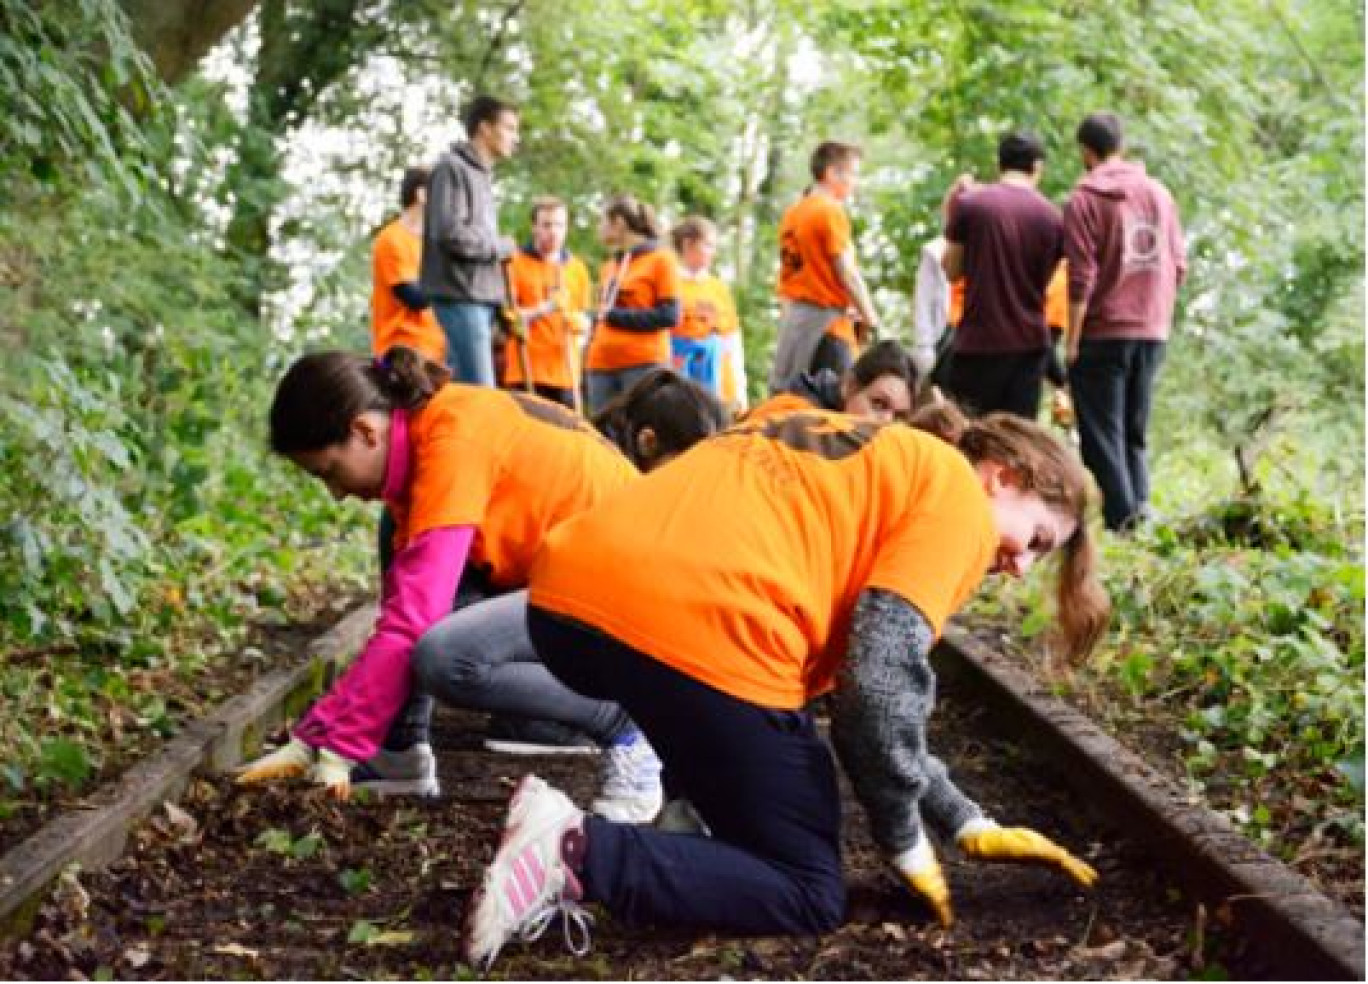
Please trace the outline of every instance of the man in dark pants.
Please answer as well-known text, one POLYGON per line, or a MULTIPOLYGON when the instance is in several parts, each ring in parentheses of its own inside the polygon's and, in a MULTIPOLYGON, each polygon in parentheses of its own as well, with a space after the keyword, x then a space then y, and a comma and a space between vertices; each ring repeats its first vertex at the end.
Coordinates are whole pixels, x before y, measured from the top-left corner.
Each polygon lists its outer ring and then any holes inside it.
POLYGON ((946 249, 941 263, 950 282, 966 277, 964 314, 954 334, 946 385, 951 396, 972 413, 1007 411, 1032 420, 1037 414, 1051 343, 1044 315, 1046 289, 1062 255, 1063 225, 1059 210, 1037 190, 1045 155, 1041 142, 1031 134, 1010 133, 998 144, 999 181, 976 188, 970 178, 960 178, 947 199, 946 249))
POLYGON ((1149 493, 1146 436, 1154 379, 1163 360, 1177 292, 1186 272, 1185 244, 1177 208, 1167 188, 1146 174, 1143 164, 1122 159, 1122 124, 1115 115, 1103 112, 1086 117, 1076 132, 1086 173, 1076 186, 1064 210, 1065 250, 1069 265, 1069 322, 1066 334, 1066 352, 1083 458, 1103 494, 1105 526, 1114 531, 1127 529, 1145 516, 1149 493))

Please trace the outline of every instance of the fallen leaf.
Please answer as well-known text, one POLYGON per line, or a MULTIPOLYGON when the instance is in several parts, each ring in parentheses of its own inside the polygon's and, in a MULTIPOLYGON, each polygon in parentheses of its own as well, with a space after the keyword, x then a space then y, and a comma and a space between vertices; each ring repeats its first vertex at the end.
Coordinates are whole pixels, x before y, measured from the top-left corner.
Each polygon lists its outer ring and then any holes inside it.
POLYGON ((171 830, 179 837, 182 842, 192 842, 197 839, 199 832, 199 825, 196 819, 188 812, 173 802, 165 801, 163 805, 171 830))
POLYGON ((412 942, 415 935, 413 931, 403 930, 387 930, 375 934, 365 941, 367 946, 397 946, 406 945, 412 942))
POLYGON ((1085 959, 1107 961, 1114 961, 1123 956, 1127 947, 1127 941, 1123 939, 1117 939, 1110 943, 1094 948, 1077 948, 1074 956, 1085 959))
POLYGON ((227 943, 214 946, 211 951, 215 954, 229 956, 238 956, 254 960, 260 956, 257 950, 234 943, 227 943))
POLYGON ((140 969, 145 966, 150 962, 152 956, 151 952, 146 946, 140 945, 136 945, 124 951, 123 958, 132 969, 140 969))
POLYGON ((885 922, 880 927, 881 931, 887 936, 900 942, 906 942, 908 936, 906 928, 900 924, 891 922, 885 922))

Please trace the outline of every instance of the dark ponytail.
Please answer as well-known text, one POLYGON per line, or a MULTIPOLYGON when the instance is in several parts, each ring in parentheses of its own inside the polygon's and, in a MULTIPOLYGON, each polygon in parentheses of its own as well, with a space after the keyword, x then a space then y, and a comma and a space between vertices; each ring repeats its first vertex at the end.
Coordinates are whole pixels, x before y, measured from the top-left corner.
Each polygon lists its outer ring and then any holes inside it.
POLYGON ((622 194, 614 197, 605 208, 605 215, 609 218, 620 218, 632 232, 647 239, 659 239, 661 233, 658 221, 653 208, 649 204, 642 202, 630 195, 622 194))
POLYGON ((727 426, 727 413, 718 400, 704 388, 669 369, 657 369, 644 376, 627 391, 604 407, 593 419, 594 425, 610 440, 644 473, 662 456, 681 453, 727 426), (655 435, 655 451, 648 458, 642 451, 638 437, 647 428, 655 435))
POLYGON ((346 441, 353 420, 363 412, 420 409, 451 378, 448 370, 406 346, 394 346, 379 360, 344 351, 317 352, 300 357, 279 382, 269 415, 270 443, 273 452, 281 454, 316 451, 346 441))

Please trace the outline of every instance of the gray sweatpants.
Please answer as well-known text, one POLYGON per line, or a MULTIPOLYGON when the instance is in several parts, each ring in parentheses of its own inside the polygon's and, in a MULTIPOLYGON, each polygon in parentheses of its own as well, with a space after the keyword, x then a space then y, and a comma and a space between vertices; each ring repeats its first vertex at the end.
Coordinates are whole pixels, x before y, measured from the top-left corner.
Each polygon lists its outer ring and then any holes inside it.
MULTIPOLYGON (((527 631, 527 590, 522 590, 481 601, 453 612, 426 632, 414 648, 411 658, 415 690, 457 707, 515 714, 527 718, 556 721, 573 727, 606 745, 632 724, 623 710, 614 703, 586 698, 566 687, 546 669, 536 654, 527 631)), ((427 721, 411 719, 405 723, 411 730, 408 740, 426 740, 427 721)), ((417 712, 416 718, 430 717, 431 701, 425 701, 426 708, 417 712)))
POLYGON ((778 342, 768 381, 771 394, 781 392, 797 374, 809 371, 817 348, 829 325, 844 313, 844 309, 820 307, 803 302, 783 300, 781 304, 778 342))

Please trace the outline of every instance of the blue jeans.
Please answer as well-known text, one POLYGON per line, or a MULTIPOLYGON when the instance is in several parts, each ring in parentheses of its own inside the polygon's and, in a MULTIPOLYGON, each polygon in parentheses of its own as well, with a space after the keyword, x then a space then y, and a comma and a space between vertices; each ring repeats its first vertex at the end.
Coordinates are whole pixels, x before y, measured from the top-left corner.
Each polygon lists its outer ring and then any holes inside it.
POLYGON ((1096 480, 1102 494, 1105 526, 1114 531, 1126 529, 1142 516, 1147 506, 1150 488, 1147 462, 1147 431, 1154 379, 1164 359, 1164 342, 1125 339, 1088 341, 1085 337, 1079 345, 1079 357, 1069 371, 1070 387, 1075 406, 1083 461, 1096 480))
POLYGON ((645 734, 662 761, 671 794, 687 797, 712 831, 712 837, 666 833, 651 828, 586 817, 587 851, 581 876, 587 896, 629 923, 669 925, 748 935, 811 934, 834 930, 844 919, 846 897, 840 857, 840 801, 833 759, 808 712, 770 709, 728 696, 586 625, 531 606, 527 624, 533 644, 550 671, 580 694, 618 703, 645 734))
POLYGON ((606 404, 627 391, 638 381, 652 371, 671 366, 659 364, 646 365, 614 370, 587 370, 585 374, 587 406, 590 415, 597 414, 606 404))
MULTIPOLYGON (((411 663, 416 691, 452 706, 562 722, 606 745, 633 725, 619 706, 608 702, 590 699, 569 689, 548 671, 535 652, 527 628, 527 592, 522 590, 481 601, 454 612, 424 633, 412 652, 411 663)), ((424 726, 408 740, 428 740, 424 726)), ((410 727, 420 722, 410 717, 410 727)))
POLYGON ((441 300, 435 300, 433 304, 434 313, 445 334, 447 346, 447 363, 457 382, 494 387, 497 383, 492 356, 492 325, 495 307, 487 303, 441 300))

